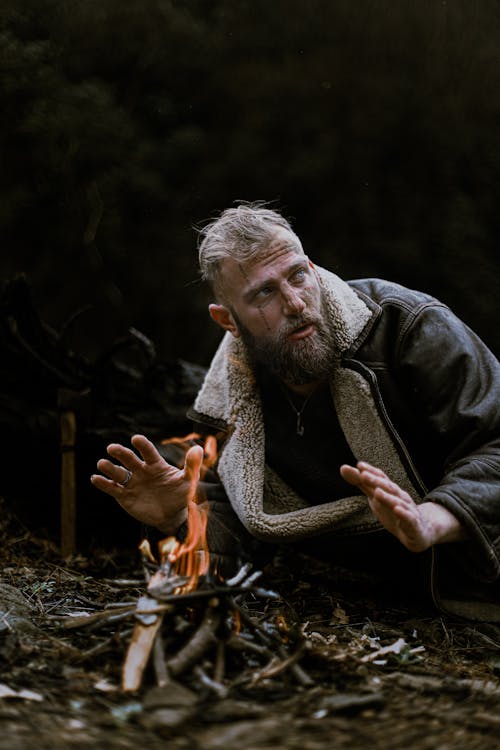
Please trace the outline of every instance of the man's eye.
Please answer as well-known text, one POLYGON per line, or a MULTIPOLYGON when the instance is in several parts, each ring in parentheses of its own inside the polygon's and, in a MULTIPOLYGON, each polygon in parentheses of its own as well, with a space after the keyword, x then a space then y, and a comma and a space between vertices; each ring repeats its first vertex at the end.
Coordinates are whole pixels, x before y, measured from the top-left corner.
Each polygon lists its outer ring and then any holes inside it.
POLYGON ((304 280, 306 276, 306 271, 304 268, 300 268, 295 271, 292 277, 294 281, 300 282, 304 280))
POLYGON ((272 287, 262 287, 256 294, 256 298, 264 298, 270 295, 273 291, 272 287))

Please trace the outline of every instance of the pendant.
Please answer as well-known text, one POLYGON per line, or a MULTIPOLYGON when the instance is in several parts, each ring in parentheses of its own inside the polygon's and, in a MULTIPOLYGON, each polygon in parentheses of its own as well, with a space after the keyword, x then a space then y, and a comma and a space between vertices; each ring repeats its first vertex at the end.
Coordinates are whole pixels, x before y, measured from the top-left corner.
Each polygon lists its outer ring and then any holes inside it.
POLYGON ((304 427, 301 420, 301 412, 297 413, 296 434, 301 437, 304 435, 304 427))

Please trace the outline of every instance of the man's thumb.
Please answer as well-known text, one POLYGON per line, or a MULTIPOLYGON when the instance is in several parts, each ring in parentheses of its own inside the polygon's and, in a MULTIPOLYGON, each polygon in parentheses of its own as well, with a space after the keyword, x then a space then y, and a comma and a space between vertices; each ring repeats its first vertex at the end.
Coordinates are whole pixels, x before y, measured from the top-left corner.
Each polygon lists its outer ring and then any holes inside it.
POLYGON ((187 479, 191 481, 192 480, 198 481, 199 479, 204 453, 202 446, 195 445, 190 448, 186 454, 184 471, 187 479))

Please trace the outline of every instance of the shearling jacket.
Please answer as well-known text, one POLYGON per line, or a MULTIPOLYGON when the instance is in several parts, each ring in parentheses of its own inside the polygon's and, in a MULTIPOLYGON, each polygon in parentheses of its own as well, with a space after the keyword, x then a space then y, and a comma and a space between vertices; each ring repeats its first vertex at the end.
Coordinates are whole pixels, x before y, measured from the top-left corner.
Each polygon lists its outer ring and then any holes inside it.
MULTIPOLYGON (((345 282, 325 269, 316 268, 330 322, 341 357, 340 364, 333 368, 330 383, 332 399, 342 430, 355 457, 380 467, 419 503, 431 500, 447 507, 467 529, 467 541, 437 546, 432 555, 432 585, 435 602, 449 611, 500 620, 500 602, 486 613, 481 608, 471 611, 439 576, 439 569, 453 571, 448 580, 468 582, 455 588, 481 588, 481 582, 489 600, 500 591, 497 584, 500 574, 500 364, 480 339, 443 304, 429 296, 383 280, 371 279, 345 282)), ((363 534, 380 529, 363 496, 342 498, 310 506, 265 464, 265 439, 261 403, 257 383, 240 339, 225 334, 189 416, 222 435, 218 474, 237 517, 252 536, 270 542, 291 542, 324 534, 341 537, 363 534)))

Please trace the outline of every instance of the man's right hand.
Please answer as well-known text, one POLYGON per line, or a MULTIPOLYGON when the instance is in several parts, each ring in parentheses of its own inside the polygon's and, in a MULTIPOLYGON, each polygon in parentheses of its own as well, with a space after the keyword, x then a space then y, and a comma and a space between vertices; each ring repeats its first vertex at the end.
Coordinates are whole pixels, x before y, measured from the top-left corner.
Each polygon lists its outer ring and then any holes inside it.
POLYGON ((203 456, 202 446, 192 446, 186 454, 184 469, 180 469, 168 463, 160 454, 152 442, 142 435, 134 435, 131 440, 133 446, 138 452, 140 456, 132 450, 119 444, 110 444, 107 448, 108 455, 118 463, 105 458, 98 461, 97 466, 101 474, 92 475, 91 482, 98 489, 113 497, 132 516, 143 523, 157 528, 165 534, 174 534, 187 517, 187 503, 194 498, 199 479, 203 456))

